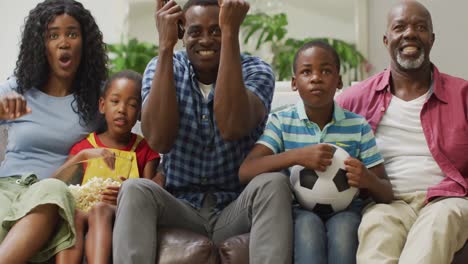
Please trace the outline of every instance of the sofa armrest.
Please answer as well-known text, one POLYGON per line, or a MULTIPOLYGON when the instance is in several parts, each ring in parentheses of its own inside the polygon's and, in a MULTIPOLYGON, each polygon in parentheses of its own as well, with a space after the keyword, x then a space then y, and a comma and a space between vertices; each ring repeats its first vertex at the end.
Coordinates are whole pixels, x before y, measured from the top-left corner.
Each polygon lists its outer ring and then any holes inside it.
POLYGON ((244 234, 232 237, 222 242, 218 245, 219 253, 221 260, 222 264, 249 264, 249 239, 250 233, 246 233, 248 234, 244 234))
POLYGON ((172 228, 160 228, 158 231, 158 254, 156 264, 188 264, 199 263, 216 264, 218 259, 216 247, 212 241, 207 237, 187 230, 172 228))

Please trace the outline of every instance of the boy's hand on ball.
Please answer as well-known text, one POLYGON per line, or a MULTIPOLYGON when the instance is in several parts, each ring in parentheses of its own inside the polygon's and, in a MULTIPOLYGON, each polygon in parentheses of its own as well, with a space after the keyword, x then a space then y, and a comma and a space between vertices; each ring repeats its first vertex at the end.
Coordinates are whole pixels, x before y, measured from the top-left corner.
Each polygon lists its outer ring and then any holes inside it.
POLYGON ((331 165, 335 149, 331 146, 327 144, 317 144, 302 148, 298 165, 301 165, 307 168, 316 170, 321 171, 325 171, 327 167, 331 165))
POLYGON ((350 157, 345 160, 345 168, 347 172, 346 175, 348 179, 348 184, 351 186, 358 188, 368 188, 373 183, 370 183, 374 180, 373 176, 370 172, 361 161, 355 158, 350 157))

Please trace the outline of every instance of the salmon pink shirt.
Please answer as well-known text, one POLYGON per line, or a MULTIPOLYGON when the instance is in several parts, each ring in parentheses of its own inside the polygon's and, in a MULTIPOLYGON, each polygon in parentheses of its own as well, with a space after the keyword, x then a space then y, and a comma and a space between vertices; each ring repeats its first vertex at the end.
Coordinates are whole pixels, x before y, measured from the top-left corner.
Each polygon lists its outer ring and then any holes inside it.
MULTIPOLYGON (((420 114, 422 128, 431 154, 445 175, 444 179, 438 184, 429 188, 427 194, 427 202, 436 197, 466 197, 468 192, 468 81, 442 73, 433 65, 433 93, 425 103, 420 114)), ((391 73, 388 69, 347 89, 336 98, 336 102, 344 108, 365 117, 375 132, 392 99, 390 88, 390 79, 391 73)))

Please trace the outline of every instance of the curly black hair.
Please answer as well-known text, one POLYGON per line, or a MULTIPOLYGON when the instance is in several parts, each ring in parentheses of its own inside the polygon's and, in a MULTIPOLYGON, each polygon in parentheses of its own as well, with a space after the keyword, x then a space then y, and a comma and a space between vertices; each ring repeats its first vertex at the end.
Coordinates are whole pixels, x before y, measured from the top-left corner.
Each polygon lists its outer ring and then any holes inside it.
POLYGON ((25 20, 25 24, 23 29, 19 55, 16 63, 15 74, 18 85, 18 92, 22 94, 33 87, 40 88, 46 84, 49 75, 50 67, 47 59, 46 44, 46 36, 48 24, 52 22, 59 15, 66 14, 76 19, 80 23, 82 34, 82 48, 81 61, 74 79, 72 90, 74 97, 73 110, 79 115, 81 120, 87 124, 95 118, 98 106, 98 100, 101 87, 107 77, 107 65, 108 59, 105 45, 102 34, 97 25, 94 18, 88 10, 84 8, 82 4, 76 1, 70 0, 45 0, 32 9, 25 20))

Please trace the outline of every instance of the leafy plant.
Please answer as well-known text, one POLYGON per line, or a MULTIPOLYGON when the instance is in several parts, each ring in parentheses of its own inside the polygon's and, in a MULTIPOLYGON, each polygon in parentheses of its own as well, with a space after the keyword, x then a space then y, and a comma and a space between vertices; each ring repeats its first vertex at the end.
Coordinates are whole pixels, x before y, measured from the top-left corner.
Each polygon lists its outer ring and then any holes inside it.
POLYGON ((282 13, 271 16, 264 13, 261 13, 253 15, 247 15, 242 25, 247 30, 246 35, 244 39, 244 43, 247 43, 252 36, 260 30, 259 36, 257 40, 255 48, 258 50, 262 44, 266 42, 270 42, 274 43, 283 39, 287 32, 286 27, 288 23, 286 15, 282 13))
POLYGON ((287 33, 286 27, 288 23, 286 14, 282 13, 274 15, 268 15, 264 13, 248 15, 242 25, 245 35, 243 40, 246 45, 252 37, 257 36, 255 50, 258 50, 263 44, 269 44, 273 54, 272 65, 277 75, 278 80, 287 80, 291 78, 292 72, 292 65, 294 56, 297 50, 305 43, 314 40, 319 40, 327 42, 336 50, 340 58, 342 74, 352 74, 352 79, 357 80, 360 78, 363 67, 367 62, 364 56, 357 50, 353 44, 338 39, 330 38, 307 38, 303 39, 285 38, 287 33))
POLYGON ((127 43, 111 44, 107 45, 109 53, 110 63, 110 74, 118 72, 125 69, 131 69, 142 74, 143 74, 147 64, 153 57, 158 55, 158 46, 150 43, 145 42, 141 42, 134 38, 131 38, 127 43))

